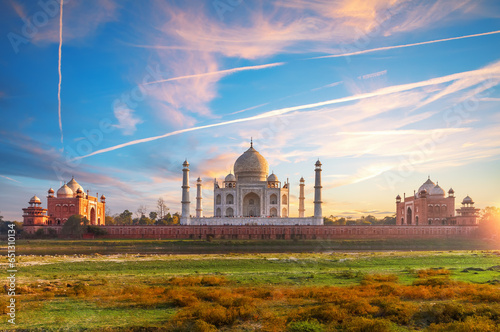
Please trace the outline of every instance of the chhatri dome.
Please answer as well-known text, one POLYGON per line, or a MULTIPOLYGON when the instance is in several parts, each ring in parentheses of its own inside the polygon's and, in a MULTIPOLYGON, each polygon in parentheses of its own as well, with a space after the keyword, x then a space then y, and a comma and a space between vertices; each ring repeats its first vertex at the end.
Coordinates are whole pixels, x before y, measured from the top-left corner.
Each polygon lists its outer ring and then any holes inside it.
POLYGON ((266 160, 258 151, 253 148, 253 142, 251 142, 250 148, 241 155, 236 161, 234 165, 234 171, 236 178, 240 183, 249 182, 266 181, 269 173, 269 168, 268 164, 266 160))
POLYGON ((234 174, 231 173, 229 174, 225 177, 225 182, 235 182, 236 180, 236 178, 234 174))

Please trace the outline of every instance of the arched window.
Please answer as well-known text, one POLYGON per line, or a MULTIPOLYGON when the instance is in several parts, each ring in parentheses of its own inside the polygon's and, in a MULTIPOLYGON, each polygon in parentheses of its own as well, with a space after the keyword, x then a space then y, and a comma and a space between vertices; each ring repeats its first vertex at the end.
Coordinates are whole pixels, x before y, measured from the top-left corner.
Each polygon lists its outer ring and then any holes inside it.
POLYGON ((441 208, 441 210, 444 214, 446 212, 447 208, 444 204, 441 208))
POLYGON ((216 213, 216 217, 221 217, 221 209, 219 208, 217 208, 216 213))
POLYGON ((234 217, 234 210, 231 208, 227 208, 226 213, 226 217, 234 217))
POLYGON ((234 204, 234 199, 232 194, 228 194, 226 197, 226 204, 234 204))
POLYGON ((416 225, 420 224, 419 223, 419 217, 417 216, 416 215, 415 220, 416 225))
POLYGON ((273 217, 277 217, 277 209, 275 208, 271 208, 270 211, 270 216, 273 217))
POLYGON ((288 209, 284 208, 282 210, 282 217, 285 218, 287 217, 287 210, 288 209))
POLYGON ((277 196, 276 194, 272 194, 270 197, 270 204, 277 204, 277 196))
POLYGON ((216 204, 219 205, 221 204, 221 196, 219 193, 216 197, 216 204))
POLYGON ((436 204, 435 209, 434 211, 439 213, 440 212, 440 208, 438 204, 437 206, 436 204))
POLYGON ((286 205, 287 203, 287 197, 288 196, 284 195, 282 197, 282 204, 286 205))
POLYGON ((430 217, 428 220, 428 224, 431 225, 432 225, 432 220, 430 217))

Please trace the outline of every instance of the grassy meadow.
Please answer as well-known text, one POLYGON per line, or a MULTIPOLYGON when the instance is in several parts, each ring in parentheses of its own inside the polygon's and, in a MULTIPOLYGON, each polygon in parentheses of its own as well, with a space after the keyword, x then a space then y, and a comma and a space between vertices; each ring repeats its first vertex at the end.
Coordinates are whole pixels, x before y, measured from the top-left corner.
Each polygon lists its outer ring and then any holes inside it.
MULTIPOLYGON (((301 253, 286 252, 276 253, 236 252, 195 254, 141 253, 89 254, 86 248, 93 241, 67 241, 68 252, 84 249, 81 253, 40 254, 37 250, 52 246, 53 241, 42 242, 30 241, 31 252, 24 246, 25 253, 18 257, 17 289, 18 301, 16 324, 18 330, 46 330, 145 331, 345 331, 500 331, 500 251, 490 250, 390 251, 337 251, 301 253)), ((3 319, 0 323, 0 330, 9 330, 13 327, 3 319)), ((130 246, 129 242, 114 241, 114 245, 130 246)), ((7 303, 8 296, 2 287, 3 303, 7 303)), ((6 317, 6 306, 2 306, 2 316, 6 317)))

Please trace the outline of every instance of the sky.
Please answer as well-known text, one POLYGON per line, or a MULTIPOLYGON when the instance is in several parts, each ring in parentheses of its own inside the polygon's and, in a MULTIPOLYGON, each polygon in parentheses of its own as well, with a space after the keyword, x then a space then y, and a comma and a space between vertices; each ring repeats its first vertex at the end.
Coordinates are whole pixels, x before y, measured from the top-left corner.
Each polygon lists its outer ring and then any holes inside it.
POLYGON ((204 214, 213 215, 213 181, 223 181, 239 155, 248 149, 251 140, 283 184, 287 179, 291 185, 290 216, 298 216, 299 179, 304 176, 306 187, 306 215, 313 215, 314 162, 319 158, 323 165, 323 215, 359 217, 370 214, 380 217, 395 214, 395 196, 411 195, 429 177, 446 190, 453 187, 458 203, 469 194, 480 208, 500 205, 500 2, 493 0, 399 0, 272 0, 143 1, 121 0, 52 0, 30 1, 8 0, 0 2, 0 212, 6 220, 22 220, 22 209, 33 195, 40 196, 45 207, 48 188, 57 189, 73 177, 92 194, 105 194, 111 215, 145 205, 148 211, 156 211, 156 201, 162 196, 172 213, 180 211, 182 164, 186 158, 191 165, 191 201, 195 202, 195 179, 203 178, 204 214))

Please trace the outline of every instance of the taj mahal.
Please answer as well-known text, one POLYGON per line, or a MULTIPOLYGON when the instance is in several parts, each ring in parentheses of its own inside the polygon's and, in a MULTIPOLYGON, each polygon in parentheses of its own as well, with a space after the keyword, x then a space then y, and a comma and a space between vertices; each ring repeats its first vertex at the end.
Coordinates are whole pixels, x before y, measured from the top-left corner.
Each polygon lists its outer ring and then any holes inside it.
POLYGON ((315 174, 314 217, 305 217, 304 203, 305 199, 304 193, 305 181, 301 177, 299 188, 299 218, 289 218, 290 204, 290 184, 288 180, 282 183, 274 172, 269 175, 269 166, 266 160, 253 146, 252 140, 249 147, 235 162, 233 167, 234 171, 227 175, 220 185, 215 178, 214 187, 213 217, 203 217, 202 198, 202 181, 199 177, 196 182, 196 212, 195 217, 191 215, 190 205, 189 164, 187 160, 183 163, 182 208, 181 224, 186 225, 323 225, 321 193, 321 163, 319 159, 315 164, 315 174))

